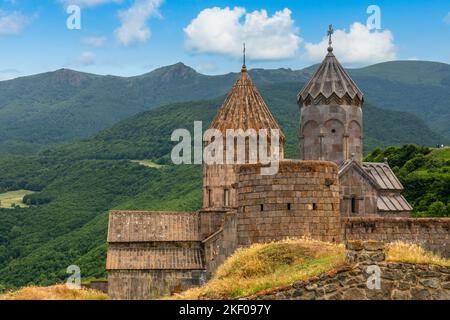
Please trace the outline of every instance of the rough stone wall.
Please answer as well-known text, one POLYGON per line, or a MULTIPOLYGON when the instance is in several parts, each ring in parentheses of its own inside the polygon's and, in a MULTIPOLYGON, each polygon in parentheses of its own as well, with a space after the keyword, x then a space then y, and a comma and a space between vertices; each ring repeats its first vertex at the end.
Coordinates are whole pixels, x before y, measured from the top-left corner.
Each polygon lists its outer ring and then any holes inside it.
POLYGON ((106 294, 108 294, 108 282, 106 281, 92 281, 88 284, 82 284, 82 287, 86 288, 91 289, 102 292, 106 294))
POLYGON ((226 207, 236 207, 236 191, 235 186, 237 177, 236 176, 236 165, 218 164, 211 165, 203 165, 203 208, 208 209, 222 209, 226 207), (225 207, 224 198, 224 190, 229 189, 229 205, 225 207))
MULTIPOLYGON (((169 295, 186 289, 201 284, 205 277, 204 247, 201 241, 200 214, 196 212, 166 212, 112 211, 109 216, 108 249, 106 267, 108 274, 108 294, 113 299, 151 299, 163 295, 169 295)), ((212 215, 210 223, 212 228, 217 219, 216 215, 212 215)))
POLYGON ((378 192, 376 188, 368 181, 364 177, 355 167, 351 167, 345 173, 341 174, 339 178, 341 199, 340 208, 341 216, 346 217, 350 216, 373 215, 377 215, 377 204, 378 192), (355 212, 352 212, 352 201, 355 201, 355 212))
MULTIPOLYGON (((243 136, 235 140, 233 146, 233 160, 227 160, 227 142, 225 138, 226 133, 223 133, 223 164, 212 164, 203 166, 203 209, 210 210, 208 209, 216 210, 237 208, 237 193, 236 186, 239 167, 241 163, 249 163, 251 158, 260 162, 259 149, 257 142, 260 137, 259 134, 251 147, 249 140, 245 139, 245 134, 243 130, 243 136), (225 189, 229 190, 229 197, 228 204, 225 203, 224 194, 225 189), (231 163, 226 161, 233 161, 231 163)), ((284 147, 285 139, 282 135, 279 142, 279 159, 284 159, 284 147)), ((267 150, 272 150, 270 133, 267 139, 267 150)), ((205 145, 210 144, 209 140, 205 145)))
POLYGON ((161 296, 166 296, 181 292, 193 287, 202 285, 206 279, 205 270, 114 270, 108 272, 108 294, 112 299, 121 300, 140 300, 155 299, 161 296))
POLYGON ((427 249, 440 254, 445 257, 450 257, 450 218, 410 218, 378 217, 352 217, 342 219, 342 237, 343 241, 356 240, 375 240, 389 242, 400 241, 417 244, 427 249))
POLYGON ((205 259, 207 274, 209 278, 216 270, 235 250, 237 246, 237 230, 236 226, 237 220, 236 211, 230 211, 224 215, 223 225, 218 231, 203 241, 205 253, 205 259))
POLYGON ((337 182, 338 174, 336 165, 331 162, 319 161, 286 160, 279 163, 279 170, 277 174, 264 176, 260 174, 261 165, 243 165, 240 169, 238 188, 237 245, 242 246, 249 245, 253 243, 280 240, 287 237, 309 236, 315 239, 327 241, 340 241, 339 186, 337 182))
POLYGON ((362 108, 358 106, 342 105, 310 105, 301 107, 300 151, 302 159, 307 160, 323 160, 332 161, 338 164, 345 160, 352 158, 352 153, 355 160, 361 162, 362 160, 362 108))
POLYGON ((209 210, 205 210, 199 211, 200 222, 199 225, 200 230, 199 232, 202 240, 207 238, 217 231, 222 228, 224 221, 225 216, 228 211, 224 210, 216 210, 213 209, 209 210))
POLYGON ((347 265, 337 270, 312 278, 307 281, 300 281, 288 286, 263 292, 246 299, 253 300, 366 300, 450 300, 450 268, 433 265, 424 265, 401 263, 385 262, 385 256, 382 243, 373 241, 363 242, 356 241, 348 244, 347 265), (375 278, 379 276, 379 287, 375 278))

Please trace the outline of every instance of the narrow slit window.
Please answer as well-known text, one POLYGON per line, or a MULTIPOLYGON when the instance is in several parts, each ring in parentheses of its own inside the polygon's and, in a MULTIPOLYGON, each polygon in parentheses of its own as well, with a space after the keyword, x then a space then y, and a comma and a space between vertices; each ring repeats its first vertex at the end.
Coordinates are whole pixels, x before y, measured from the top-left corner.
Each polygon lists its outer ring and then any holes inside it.
POLYGON ((288 203, 287 206, 287 210, 291 210, 291 203, 288 203))
POLYGON ((227 207, 230 205, 230 190, 228 189, 224 189, 224 206, 227 207))
POLYGON ((357 198, 353 197, 351 199, 351 212, 353 213, 357 213, 357 208, 356 199, 357 198))
POLYGON ((264 205, 262 204, 260 204, 260 211, 264 211, 264 205))
POLYGON ((209 188, 207 192, 208 194, 208 207, 212 207, 212 190, 210 189, 209 188))

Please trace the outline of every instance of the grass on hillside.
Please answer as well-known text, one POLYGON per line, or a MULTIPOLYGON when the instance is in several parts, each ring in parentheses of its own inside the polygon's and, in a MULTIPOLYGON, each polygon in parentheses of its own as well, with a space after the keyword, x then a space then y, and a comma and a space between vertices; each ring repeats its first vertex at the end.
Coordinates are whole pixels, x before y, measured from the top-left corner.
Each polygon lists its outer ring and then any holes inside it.
POLYGON ((217 299, 236 298, 251 295, 264 290, 291 284, 297 281, 307 279, 339 267, 345 263, 345 249, 343 245, 328 243, 303 238, 301 239, 289 239, 277 242, 262 244, 255 244, 247 248, 239 249, 219 267, 215 275, 208 283, 201 287, 192 289, 170 298, 181 299, 217 299))
POLYGON ((445 259, 429 251, 427 251, 418 245, 400 242, 395 242, 387 245, 387 255, 386 260, 392 262, 416 263, 417 264, 433 264, 448 267, 450 267, 450 259, 445 259))
POLYGON ((101 292, 95 290, 89 289, 70 289, 65 285, 61 284, 48 287, 37 287, 35 286, 25 287, 17 291, 4 294, 0 296, 0 300, 106 300, 110 298, 107 295, 101 292))
POLYGON ((24 196, 34 193, 33 191, 25 190, 18 190, 16 191, 12 191, 0 194, 0 208, 4 208, 8 209, 13 208, 13 205, 18 206, 24 208, 24 207, 28 207, 27 205, 23 203, 23 200, 24 196))
POLYGON ((444 161, 449 161, 450 157, 450 147, 446 147, 442 148, 433 148, 432 151, 426 156, 428 157, 435 160, 444 161))

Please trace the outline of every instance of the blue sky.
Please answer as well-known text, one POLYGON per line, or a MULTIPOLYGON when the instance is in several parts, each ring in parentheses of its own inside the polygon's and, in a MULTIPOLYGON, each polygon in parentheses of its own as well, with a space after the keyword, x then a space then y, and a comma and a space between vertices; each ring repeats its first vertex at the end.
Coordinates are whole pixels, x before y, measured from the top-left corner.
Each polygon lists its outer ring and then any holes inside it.
POLYGON ((264 1, 152 0, 0 0, 0 79, 5 79, 64 68, 69 68, 87 72, 128 76, 141 74, 162 66, 181 61, 203 73, 218 74, 239 70, 241 62, 241 47, 244 40, 247 44, 249 68, 273 68, 284 67, 299 69, 320 61, 325 54, 327 43, 325 35, 329 24, 333 24, 335 30, 333 47, 337 56, 345 66, 356 67, 389 60, 418 59, 450 63, 450 1, 406 1, 400 0, 392 1, 268 0, 264 1), (69 30, 65 24, 70 15, 66 13, 66 7, 71 4, 79 5, 81 12, 81 30, 69 30), (381 29, 370 29, 366 22, 370 15, 366 12, 369 5, 377 5, 381 11, 381 29))

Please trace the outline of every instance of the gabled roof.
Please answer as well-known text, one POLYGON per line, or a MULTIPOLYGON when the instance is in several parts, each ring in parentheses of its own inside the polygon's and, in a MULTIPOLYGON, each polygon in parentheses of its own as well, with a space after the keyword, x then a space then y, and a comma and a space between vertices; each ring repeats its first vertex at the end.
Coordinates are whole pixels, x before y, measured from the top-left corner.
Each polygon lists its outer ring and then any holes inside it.
POLYGON ((353 168, 378 190, 377 205, 377 210, 381 212, 406 212, 414 210, 408 202, 400 193, 404 188, 387 163, 375 163, 365 162, 360 164, 352 159, 343 162, 339 167, 339 177, 341 177, 352 168, 353 168))
POLYGON ((328 53, 318 69, 310 80, 301 91, 298 96, 298 102, 300 106, 305 106, 311 104, 345 104, 362 106, 364 99, 363 94, 345 70, 338 61, 333 53, 333 49, 329 46, 328 53))
POLYGON ((379 187, 378 183, 374 180, 372 176, 368 174, 362 166, 356 161, 352 159, 350 159, 342 162, 339 167, 339 177, 343 176, 350 168, 354 168, 357 171, 370 183, 377 189, 379 189, 379 187))
POLYGON ((342 162, 339 168, 339 175, 341 176, 353 166, 380 190, 388 190, 401 191, 404 189, 402 185, 392 170, 387 163, 383 163, 363 162, 362 165, 352 159, 342 162))
POLYGON ((162 212, 140 211, 111 211, 109 215, 108 243, 131 243, 154 242, 179 241, 200 241, 201 237, 199 233, 198 216, 198 212, 162 212))
POLYGON ((253 83, 248 73, 245 65, 243 65, 240 75, 238 79, 232 88, 218 113, 212 122, 210 128, 219 130, 224 133, 229 129, 243 129, 241 130, 253 129, 257 130, 264 129, 278 129, 280 133, 280 137, 284 140, 284 136, 274 117, 269 110, 261 95, 253 83))
POLYGON ((399 194, 380 194, 378 198, 377 199, 377 206, 378 210, 383 212, 402 211, 412 211, 413 209, 412 207, 402 195, 398 193, 399 194))
POLYGON ((128 246, 119 246, 114 244, 109 246, 108 250, 106 266, 106 270, 140 270, 189 269, 204 269, 203 255, 200 245, 191 247, 187 246, 157 247, 149 243, 148 245, 144 244, 128 244, 128 246))
POLYGON ((382 190, 396 190, 401 191, 404 189, 402 185, 387 163, 380 163, 364 162, 363 165, 364 170, 374 179, 382 190))

